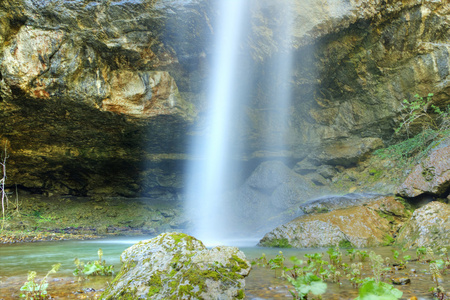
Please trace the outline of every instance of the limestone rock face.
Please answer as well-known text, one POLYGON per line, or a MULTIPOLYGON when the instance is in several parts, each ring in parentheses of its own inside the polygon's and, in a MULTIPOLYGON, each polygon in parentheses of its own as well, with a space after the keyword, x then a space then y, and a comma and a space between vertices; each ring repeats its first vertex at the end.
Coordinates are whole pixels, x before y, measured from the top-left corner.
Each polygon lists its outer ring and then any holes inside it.
POLYGON ((349 242, 356 247, 367 247, 383 245, 386 241, 386 236, 390 234, 393 229, 390 225, 388 218, 384 218, 380 215, 389 215, 400 219, 406 217, 405 207, 399 202, 392 197, 385 197, 369 204, 365 206, 355 206, 347 208, 334 210, 330 212, 307 215, 301 216, 287 223, 276 228, 272 231, 266 234, 260 242, 260 246, 268 246, 289 245, 293 247, 300 248, 327 247, 349 242))
POLYGON ((122 298, 141 299, 244 299, 245 277, 249 274, 251 267, 244 254, 235 247, 218 246, 209 250, 204 246, 202 242, 188 235, 179 233, 164 233, 153 239, 140 242, 127 249, 122 253, 121 258, 123 265, 121 270, 112 283, 102 295, 100 299, 117 299, 122 298))
MULTIPOLYGON (((282 121, 274 125, 272 132, 283 125, 287 127, 287 147, 292 151, 291 156, 299 159, 304 158, 299 154, 306 153, 321 163, 347 166, 364 157, 365 153, 378 148, 381 141, 366 143, 378 139, 389 142, 398 123, 397 118, 403 99, 411 99, 414 94, 427 95, 430 91, 435 94, 434 103, 442 107, 449 103, 447 92, 449 88, 448 76, 449 46, 449 4, 433 1, 332 1, 299 1, 292 1, 291 7, 281 12, 277 2, 259 1, 261 8, 254 19, 256 36, 253 40, 255 52, 254 56, 270 65, 269 61, 284 51, 283 47, 295 48, 293 62, 293 93, 295 97, 291 104, 291 123, 286 126, 282 121), (285 42, 276 39, 283 35, 275 28, 286 21, 289 15, 294 15, 293 41, 285 42), (326 156, 334 150, 338 150, 336 157, 326 156), (361 144, 366 144, 365 150, 361 148, 361 144)), ((267 131, 259 130, 259 125, 267 116, 251 117, 254 134, 248 137, 255 149, 272 147, 262 144, 267 131)), ((265 104, 281 96, 276 93, 260 93, 252 105, 266 110, 265 104)), ((259 82, 277 84, 262 75, 259 82)), ((269 67, 262 66, 263 74, 269 74, 269 67)))
POLYGON ((411 172, 398 190, 398 194, 408 197, 415 197, 426 193, 438 195, 444 194, 450 186, 450 139, 446 138, 441 141, 435 149, 431 149, 426 159, 422 160, 411 172))
POLYGON ((68 1, 1 1, 0 6, 0 67, 1 135, 3 143, 7 141, 9 182, 34 191, 81 195, 100 194, 178 199, 177 193, 184 187, 179 161, 185 158, 187 133, 197 115, 195 107, 181 96, 179 84, 186 94, 199 85, 192 62, 200 63, 204 45, 211 33, 206 15, 209 10, 207 2, 191 1, 189 5, 174 1, 154 2, 156 1, 86 1, 82 4, 68 1), (185 76, 188 69, 192 72, 191 76, 185 76))
POLYGON ((409 221, 405 225, 397 239, 397 243, 407 248, 424 246, 429 247, 442 247, 450 244, 450 206, 446 204, 438 202, 430 202, 430 203, 416 210, 409 221))
MULTIPOLYGON (((213 0, 52 1, 5 0, 0 2, 0 134, 3 141, 8 141, 10 182, 33 191, 84 195, 100 193, 128 196, 155 196, 170 194, 167 198, 180 198, 184 187, 183 172, 191 137, 205 135, 206 83, 209 78, 218 11, 213 0)), ((245 151, 239 159, 248 162, 246 172, 265 159, 287 158, 293 165, 307 158, 319 168, 323 164, 331 167, 320 176, 330 178, 335 167, 352 166, 365 158, 368 153, 391 141, 402 101, 417 93, 423 95, 434 92, 433 103, 443 108, 448 104, 450 47, 449 4, 442 1, 320 0, 250 0, 243 34, 245 38, 239 48, 246 63, 235 71, 240 83, 233 90, 247 90, 249 101, 235 108, 244 115, 236 121, 235 140, 245 151), (291 89, 290 117, 269 115, 278 108, 281 87, 288 85, 291 89), (273 69, 288 52, 292 54, 292 75, 282 82, 273 75, 273 69), (250 88, 242 87, 247 80, 240 78, 252 74, 250 88), (285 35, 288 27, 292 37, 285 35)), ((241 193, 246 197, 272 202, 272 193, 251 187, 241 193)), ((285 184, 280 184, 276 194, 288 197, 275 205, 284 207, 293 201, 285 184)), ((323 178, 318 177, 313 182, 323 184, 323 178)))

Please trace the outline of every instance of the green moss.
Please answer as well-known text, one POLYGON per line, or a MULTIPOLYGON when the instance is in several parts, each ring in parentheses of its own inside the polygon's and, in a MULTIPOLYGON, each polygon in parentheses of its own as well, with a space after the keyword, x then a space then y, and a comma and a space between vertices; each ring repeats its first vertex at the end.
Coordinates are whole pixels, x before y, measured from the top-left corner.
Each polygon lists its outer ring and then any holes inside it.
POLYGON ((245 294, 243 289, 241 289, 238 291, 238 295, 235 297, 238 299, 243 299, 245 298, 245 294))
POLYGON ((387 234, 383 237, 383 246, 387 246, 392 245, 394 244, 395 240, 391 235, 387 234))
POLYGON ((394 217, 392 215, 384 213, 384 212, 378 210, 376 211, 377 213, 381 218, 385 219, 391 223, 395 221, 394 217))
POLYGON ((329 212, 329 209, 325 207, 319 206, 321 207, 313 207, 312 209, 312 213, 324 213, 329 212))
POLYGON ((249 267, 248 263, 244 260, 240 258, 236 255, 232 255, 232 257, 230 260, 235 262, 237 264, 234 264, 232 271, 235 272, 239 272, 243 269, 245 269, 249 268, 249 267))
POLYGON ((347 240, 341 240, 339 243, 339 247, 342 248, 352 248, 353 246, 351 242, 347 240))
POLYGON ((262 243, 263 246, 267 247, 284 248, 292 248, 292 244, 291 246, 287 238, 283 238, 281 239, 275 239, 268 241, 262 243))
POLYGON ((192 240, 192 237, 186 234, 182 233, 171 233, 170 235, 174 240, 176 245, 177 244, 178 244, 184 240, 191 238, 192 240))
POLYGON ((159 292, 161 288, 156 286, 151 286, 149 289, 149 291, 147 295, 149 297, 151 297, 156 294, 159 293, 159 292))
POLYGON ((188 285, 180 285, 178 288, 179 294, 182 295, 190 295, 194 294, 192 292, 194 288, 192 287, 194 286, 188 285))

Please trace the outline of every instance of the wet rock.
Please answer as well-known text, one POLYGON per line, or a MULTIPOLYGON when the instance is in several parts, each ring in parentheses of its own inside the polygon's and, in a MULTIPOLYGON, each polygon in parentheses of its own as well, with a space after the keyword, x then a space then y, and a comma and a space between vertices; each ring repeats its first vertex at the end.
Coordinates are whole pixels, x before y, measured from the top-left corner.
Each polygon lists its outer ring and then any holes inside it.
POLYGON ((383 147, 384 145, 383 141, 379 138, 365 138, 363 139, 347 139, 343 141, 337 141, 323 147, 310 155, 310 159, 318 161, 323 164, 330 165, 352 166, 368 157, 373 151, 383 147))
MULTIPOLYGON (((237 233, 247 232, 252 235, 257 231, 264 230, 263 232, 288 220, 285 216, 276 216, 286 210, 296 206, 312 198, 314 194, 318 192, 318 187, 309 179, 294 172, 283 163, 279 161, 267 161, 259 165, 245 182, 242 186, 228 196, 230 206, 232 207, 230 216, 236 220, 232 222, 233 226, 240 227, 237 233)), ((326 187, 321 190, 325 193, 326 187)))
POLYGON ((122 253, 121 258, 123 265, 121 271, 102 295, 101 299, 115 299, 119 298, 142 299, 166 299, 173 298, 182 299, 186 298, 205 299, 241 299, 245 298, 244 289, 245 283, 244 278, 249 274, 251 267, 244 254, 235 247, 229 247, 221 246, 210 249, 206 249, 202 242, 188 235, 179 233, 164 233, 153 239, 139 242, 122 253))
POLYGON ((355 193, 352 193, 341 196, 326 196, 315 199, 302 204, 298 207, 306 214, 332 211, 338 209, 346 208, 365 204, 379 200, 387 196, 376 194, 367 193, 365 194, 355 193))
POLYGON ((391 279, 393 284, 398 285, 402 285, 409 284, 411 282, 410 278, 406 277, 394 277, 392 278, 391 279))
POLYGON ((407 248, 416 247, 442 247, 450 244, 450 205, 438 202, 432 202, 414 211, 410 220, 406 222, 400 233, 396 242, 400 245, 402 245, 407 248))
POLYGON ((324 177, 324 178, 329 179, 333 178, 338 172, 335 167, 328 165, 322 165, 317 168, 317 173, 324 177))
MULTIPOLYGON (((403 204, 395 200, 394 197, 386 197, 365 206, 358 206, 334 210, 330 212, 301 216, 287 223, 276 228, 272 231, 266 234, 259 244, 262 246, 290 246, 298 248, 327 247, 327 246, 340 245, 359 247, 377 246, 382 245, 391 240, 387 235, 392 229, 390 224, 393 220, 393 215, 405 211, 403 204), (385 215, 386 212, 391 212, 391 218, 385 215), (383 212, 379 209, 383 207, 383 212)), ((398 216, 400 221, 406 216, 403 214, 398 216)))
POLYGON ((314 165, 310 160, 306 159, 299 162, 294 166, 293 171, 301 175, 305 175, 316 171, 318 168, 318 166, 314 165))
POLYGON ((430 150, 425 159, 420 162, 411 172, 403 183, 398 189, 398 194, 407 197, 415 197, 426 193, 430 194, 441 195, 447 191, 450 186, 450 138, 443 138, 436 147, 430 150))

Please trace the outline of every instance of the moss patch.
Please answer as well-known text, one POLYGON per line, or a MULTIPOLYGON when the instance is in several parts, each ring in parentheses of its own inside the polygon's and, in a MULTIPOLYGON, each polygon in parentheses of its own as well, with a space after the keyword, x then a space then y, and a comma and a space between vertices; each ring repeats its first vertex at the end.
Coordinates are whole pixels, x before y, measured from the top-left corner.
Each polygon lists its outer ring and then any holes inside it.
POLYGON ((292 244, 291 246, 287 238, 283 238, 281 239, 274 239, 267 241, 262 242, 261 245, 266 247, 283 248, 292 248, 292 244))
POLYGON ((353 246, 351 242, 347 240, 341 240, 339 243, 339 247, 342 248, 353 248, 353 246))

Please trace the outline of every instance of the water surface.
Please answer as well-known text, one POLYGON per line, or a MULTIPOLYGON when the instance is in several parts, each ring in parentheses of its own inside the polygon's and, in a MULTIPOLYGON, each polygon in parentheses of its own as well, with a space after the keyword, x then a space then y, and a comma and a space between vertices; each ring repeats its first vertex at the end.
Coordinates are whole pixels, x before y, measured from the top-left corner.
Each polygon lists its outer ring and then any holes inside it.
MULTIPOLYGON (((151 237, 144 237, 121 237, 106 239, 83 241, 70 241, 27 243, 6 245, 0 245, 0 300, 18 299, 20 294, 19 290, 27 278, 27 272, 31 270, 38 272, 38 278, 42 278, 51 268, 53 264, 61 263, 61 269, 55 274, 51 276, 48 291, 56 299, 96 299, 100 296, 102 291, 113 278, 109 276, 105 277, 100 276, 79 282, 72 272, 75 268, 73 261, 75 257, 85 262, 98 259, 97 252, 100 247, 104 251, 103 259, 109 264, 113 264, 117 273, 120 269, 120 254, 127 248, 140 241, 151 237)), ((275 277, 274 271, 269 269, 255 266, 246 280, 246 299, 292 299, 289 292, 289 285, 285 280, 275 277)), ((414 295, 421 299, 432 299, 429 288, 433 286, 427 264, 412 262, 406 270, 393 273, 390 277, 408 275, 413 284, 397 287, 404 292, 404 300, 414 295), (417 270, 412 273, 412 269, 417 270)), ((257 258, 264 252, 269 259, 276 256, 280 250, 275 248, 262 248, 254 246, 256 241, 246 240, 227 241, 241 248, 249 260, 257 258)), ((353 299, 357 297, 357 289, 351 288, 350 284, 343 279, 343 285, 329 283, 327 292, 322 299, 353 299)), ((326 252, 327 249, 281 249, 288 262, 288 257, 295 256, 301 258, 307 253, 320 252, 326 252)), ((375 253, 391 257, 391 248, 377 248, 375 253)), ((444 275, 442 284, 446 290, 450 290, 450 275, 444 275)), ((371 276, 371 270, 369 264, 365 261, 364 272, 367 276, 371 276)), ((410 253, 415 258, 414 251, 410 253)))

